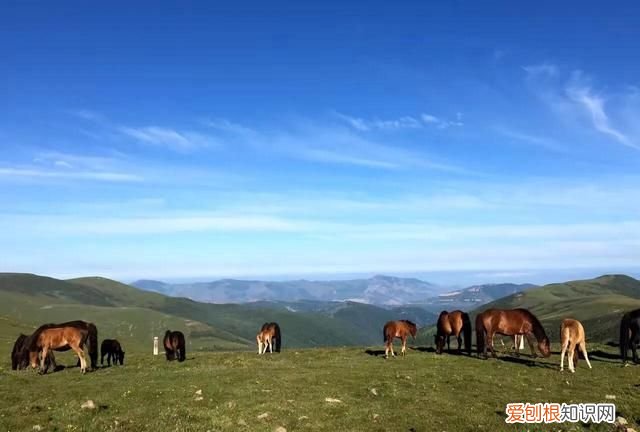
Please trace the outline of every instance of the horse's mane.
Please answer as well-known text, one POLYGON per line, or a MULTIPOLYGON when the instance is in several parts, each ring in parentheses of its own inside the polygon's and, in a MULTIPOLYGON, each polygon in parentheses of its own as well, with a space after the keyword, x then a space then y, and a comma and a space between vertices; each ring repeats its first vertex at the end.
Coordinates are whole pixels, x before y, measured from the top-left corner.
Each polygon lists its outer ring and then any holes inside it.
POLYGON ((513 310, 515 310, 520 312, 527 316, 533 325, 533 332, 537 339, 548 338, 544 329, 544 328, 538 318, 531 312, 527 309, 522 308, 518 308, 513 310))
POLYGON ((409 320, 403 319, 404 320, 400 320, 400 321, 405 323, 411 326, 416 327, 418 326, 413 322, 409 320))

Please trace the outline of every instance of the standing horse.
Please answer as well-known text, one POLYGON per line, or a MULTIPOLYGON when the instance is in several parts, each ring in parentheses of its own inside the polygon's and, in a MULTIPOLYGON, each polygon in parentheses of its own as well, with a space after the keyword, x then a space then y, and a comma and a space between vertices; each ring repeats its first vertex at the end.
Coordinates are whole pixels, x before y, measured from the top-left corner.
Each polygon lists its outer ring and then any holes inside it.
POLYGON ((173 331, 167 330, 164 337, 163 343, 165 348, 165 352, 166 358, 169 361, 175 360, 177 358, 179 362, 183 362, 186 358, 186 347, 185 338, 183 333, 179 331, 173 331))
POLYGON ((640 309, 636 309, 623 315, 620 326, 620 350, 623 363, 627 363, 627 358, 628 350, 631 349, 634 363, 638 363, 637 347, 640 343, 640 309))
POLYGON ((444 348, 445 338, 446 336, 447 349, 450 353, 450 337, 452 334, 457 338, 458 344, 458 352, 461 352, 462 340, 461 333, 464 333, 464 346, 468 354, 471 354, 471 323, 468 314, 459 310, 451 312, 442 311, 438 319, 437 326, 437 333, 435 337, 436 349, 436 354, 441 354, 444 348))
POLYGON ((414 340, 417 332, 417 328, 416 324, 408 320, 398 320, 396 321, 390 321, 385 324, 383 330, 383 335, 385 347, 385 358, 388 358, 389 351, 395 358, 395 353, 393 350, 393 340, 396 338, 400 338, 402 342, 402 348, 401 352, 404 357, 406 350, 406 340, 410 334, 414 340))
POLYGON ((575 364, 577 364, 578 357, 576 354, 576 346, 579 346, 580 350, 584 356, 587 363, 590 369, 592 368, 586 350, 585 332, 582 325, 579 321, 572 319, 566 319, 562 321, 560 329, 562 351, 561 354, 561 361, 560 370, 563 371, 564 367, 564 361, 565 353, 567 353, 569 365, 569 370, 573 373, 575 373, 574 360, 575 357, 575 364))
MULTIPOLYGON (((28 348, 30 364, 32 368, 36 368, 38 363, 38 357, 40 357, 40 374, 46 373, 45 362, 52 350, 59 350, 64 351, 70 349, 74 351, 79 358, 81 371, 84 374, 87 368, 87 364, 84 351, 85 345, 90 347, 94 344, 90 339, 90 334, 89 327, 94 325, 80 321, 70 322, 68 326, 64 324, 54 325, 50 324, 44 325, 37 329, 28 339, 28 348)), ((97 338, 97 329, 95 335, 97 338)))
POLYGON ((531 340, 534 336, 538 343, 538 348, 544 357, 548 357, 551 355, 550 344, 543 327, 537 318, 529 311, 525 309, 513 309, 509 310, 495 309, 489 309, 477 315, 476 320, 476 328, 477 350, 479 357, 482 353, 486 359, 488 347, 493 357, 497 357, 493 345, 493 338, 496 333, 503 335, 514 336, 520 334, 525 336, 530 346, 532 353, 532 357, 536 356, 534 345, 531 340))
POLYGON ((261 328, 260 332, 257 334, 256 338, 258 346, 258 354, 263 354, 269 349, 270 353, 273 353, 273 345, 275 339, 275 348, 276 352, 281 352, 281 333, 280 328, 278 324, 274 322, 264 323, 261 328))
POLYGON ((104 358, 106 354, 108 366, 111 366, 111 362, 113 359, 113 364, 116 365, 118 364, 123 365, 125 353, 122 349, 121 345, 117 340, 113 339, 103 339, 101 346, 101 365, 105 364, 104 363, 104 358))

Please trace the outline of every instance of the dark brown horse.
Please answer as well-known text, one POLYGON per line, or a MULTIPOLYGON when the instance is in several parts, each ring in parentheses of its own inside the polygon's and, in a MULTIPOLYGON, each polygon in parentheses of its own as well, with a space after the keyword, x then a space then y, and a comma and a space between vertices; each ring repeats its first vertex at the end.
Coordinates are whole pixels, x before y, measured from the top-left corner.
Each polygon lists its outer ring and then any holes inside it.
POLYGON ((489 309, 477 315, 476 320, 476 335, 478 356, 483 355, 487 358, 487 346, 493 357, 497 357, 493 346, 493 338, 496 333, 503 335, 514 336, 522 333, 526 338, 530 346, 532 352, 532 356, 536 356, 535 349, 531 339, 534 336, 537 341, 539 350, 544 357, 549 357, 551 353, 549 340, 541 323, 531 312, 525 309, 513 309, 509 310, 495 309, 489 309))
POLYGON ((273 346, 275 343, 275 351, 280 353, 281 349, 281 333, 280 328, 278 324, 274 322, 264 323, 261 328, 260 332, 257 334, 256 339, 258 346, 258 354, 263 354, 269 349, 270 353, 273 353, 273 346))
POLYGON ((620 326, 620 350, 622 361, 626 364, 628 357, 628 350, 631 349, 632 353, 632 359, 634 363, 638 363, 637 347, 640 345, 640 309, 636 309, 623 315, 620 326))
POLYGON ((111 362, 113 359, 113 364, 116 365, 118 364, 123 365, 124 361, 125 353, 122 349, 121 345, 118 340, 112 339, 103 339, 101 346, 101 365, 105 364, 104 363, 104 358, 106 354, 107 358, 107 362, 108 366, 111 366, 111 362))
POLYGON ((46 373, 45 362, 51 351, 54 350, 65 351, 69 349, 73 350, 79 358, 80 363, 81 373, 85 373, 87 369, 87 363, 85 357, 84 348, 87 347, 91 358, 92 366, 94 363, 94 356, 97 363, 97 329, 94 324, 81 321, 73 321, 68 323, 58 324, 47 324, 40 327, 29 337, 28 342, 29 360, 32 367, 36 369, 40 356, 40 373, 46 373))
POLYGON ((402 342, 402 348, 401 352, 404 357, 406 350, 406 340, 410 334, 414 340, 417 332, 417 328, 416 324, 408 320, 399 320, 395 321, 390 321, 385 324, 383 330, 383 335, 385 347, 385 358, 388 358, 388 353, 391 352, 392 356, 396 356, 393 350, 393 340, 396 338, 400 338, 402 342))
POLYGON ((177 358, 180 363, 186 359, 186 355, 185 338, 183 333, 179 331, 173 331, 167 330, 164 337, 163 344, 165 348, 166 359, 169 361, 175 360, 177 358))
POLYGON ((468 314, 459 310, 451 312, 442 311, 438 319, 437 326, 437 333, 435 337, 436 349, 436 354, 441 354, 444 348, 445 339, 446 337, 447 349, 450 353, 450 336, 453 335, 457 338, 458 344, 458 352, 460 352, 462 345, 462 340, 461 333, 464 337, 464 347, 468 354, 471 354, 471 345, 472 333, 470 319, 468 314))

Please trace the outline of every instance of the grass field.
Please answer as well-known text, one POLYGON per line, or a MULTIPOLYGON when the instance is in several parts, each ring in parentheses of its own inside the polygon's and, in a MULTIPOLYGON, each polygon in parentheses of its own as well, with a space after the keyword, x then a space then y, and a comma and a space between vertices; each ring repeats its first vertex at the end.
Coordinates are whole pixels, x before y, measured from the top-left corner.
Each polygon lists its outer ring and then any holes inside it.
MULTIPOLYGON (((129 349, 125 366, 100 369, 82 376, 76 367, 39 377, 35 371, 8 371, 8 362, 3 362, 0 374, 0 431, 43 430, 66 431, 271 431, 283 426, 288 431, 501 431, 576 430, 603 431, 614 430, 610 425, 565 424, 553 426, 507 426, 504 421, 505 405, 510 402, 615 402, 619 414, 637 426, 640 421, 640 366, 622 367, 613 352, 602 351, 602 347, 590 347, 594 369, 589 371, 581 360, 576 374, 558 372, 559 355, 532 363, 527 355, 516 361, 506 356, 498 360, 487 360, 447 354, 438 356, 429 351, 409 350, 407 357, 385 360, 377 354, 378 346, 368 355, 363 348, 285 350, 280 354, 258 356, 252 352, 189 353, 185 363, 168 363, 163 358, 129 349), (81 409, 80 405, 89 399, 95 402, 96 409, 81 409), (341 402, 326 402, 327 397, 341 402)), ((57 357, 62 364, 75 364, 66 353, 57 357)), ((8 359, 8 353, 2 352, 2 358, 8 359)))

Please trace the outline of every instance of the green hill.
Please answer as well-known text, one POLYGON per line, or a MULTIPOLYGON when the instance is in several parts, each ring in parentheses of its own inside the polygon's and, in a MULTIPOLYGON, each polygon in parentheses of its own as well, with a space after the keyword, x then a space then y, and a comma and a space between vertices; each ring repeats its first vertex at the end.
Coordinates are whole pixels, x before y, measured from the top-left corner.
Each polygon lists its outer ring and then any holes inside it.
POLYGON ((562 283, 556 283, 518 293, 487 304, 475 310, 472 315, 490 308, 528 308, 541 320, 552 340, 557 340, 561 321, 566 318, 574 318, 580 320, 584 325, 588 340, 601 342, 610 341, 617 341, 620 319, 625 312, 633 309, 640 308, 640 281, 625 275, 605 275, 594 279, 573 281, 562 283))
MULTIPOLYGON (((74 279, 66 281, 30 274, 0 273, 0 341, 6 350, 20 332, 28 333, 42 323, 82 319, 96 323, 100 338, 117 337, 131 350, 145 351, 150 349, 153 336, 161 336, 168 327, 186 333, 191 350, 253 349, 256 331, 265 321, 277 321, 283 329, 283 342, 285 346, 296 347, 332 346, 381 344, 380 330, 386 321, 405 317, 405 314, 420 315, 419 311, 392 310, 351 302, 338 304, 327 310, 315 311, 293 311, 286 308, 260 307, 253 305, 219 304, 201 303, 184 298, 176 298, 142 290, 106 278, 94 277, 74 279)), ((433 317, 425 313, 424 320, 433 317)))

